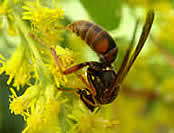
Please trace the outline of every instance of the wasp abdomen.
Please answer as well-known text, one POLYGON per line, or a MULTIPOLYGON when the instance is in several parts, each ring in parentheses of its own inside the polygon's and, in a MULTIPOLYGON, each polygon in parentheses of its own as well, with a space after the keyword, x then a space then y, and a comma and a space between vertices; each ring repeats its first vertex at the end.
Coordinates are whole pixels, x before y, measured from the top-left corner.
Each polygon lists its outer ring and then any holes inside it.
POLYGON ((72 32, 76 33, 76 35, 81 37, 81 39, 86 41, 88 43, 86 44, 92 45, 92 40, 94 40, 97 33, 101 31, 102 29, 100 28, 96 25, 90 22, 81 20, 82 21, 78 21, 74 22, 70 25, 69 24, 69 28, 72 32))
MULTIPOLYGON (((110 35, 100 27, 97 25, 87 21, 81 20, 80 21, 76 21, 69 25, 68 27, 72 32, 76 33, 76 35, 81 37, 81 39, 86 41, 87 44, 96 52, 100 55, 104 55, 109 53, 114 49, 116 48, 116 45, 114 41, 110 35)), ((112 62, 108 60, 106 60, 109 62, 112 62)), ((115 53, 114 58, 116 55, 115 53)), ((103 58, 105 58, 104 56, 103 58)), ((112 60, 113 62, 113 59, 112 60)))

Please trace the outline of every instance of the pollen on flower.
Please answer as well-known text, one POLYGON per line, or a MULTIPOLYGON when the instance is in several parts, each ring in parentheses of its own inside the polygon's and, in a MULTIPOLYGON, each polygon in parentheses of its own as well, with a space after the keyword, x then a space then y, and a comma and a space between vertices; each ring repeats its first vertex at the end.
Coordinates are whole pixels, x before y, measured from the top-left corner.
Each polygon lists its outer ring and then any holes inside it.
POLYGON ((27 112, 26 105, 25 103, 18 99, 17 100, 17 96, 16 98, 12 96, 10 96, 11 99, 9 99, 10 103, 10 107, 8 108, 12 111, 10 112, 13 113, 16 115, 20 114, 21 115, 25 118, 28 114, 27 112), (11 98, 12 99, 14 100, 12 102, 11 98))
MULTIPOLYGON (((62 40, 62 38, 60 36, 60 30, 56 28, 58 27, 62 27, 62 26, 59 21, 59 20, 64 18, 64 13, 62 9, 61 8, 57 8, 56 6, 56 4, 54 9, 52 8, 45 7, 41 5, 40 6, 39 0, 37 0, 37 3, 33 3, 29 2, 29 3, 25 5, 27 6, 23 6, 24 11, 25 10, 23 14, 23 19, 31 21, 32 25, 32 29, 34 33, 40 36, 41 40, 42 40, 48 44, 50 45, 54 45, 55 46, 58 40, 62 40)), ((54 3, 54 0, 53 1, 54 3)))

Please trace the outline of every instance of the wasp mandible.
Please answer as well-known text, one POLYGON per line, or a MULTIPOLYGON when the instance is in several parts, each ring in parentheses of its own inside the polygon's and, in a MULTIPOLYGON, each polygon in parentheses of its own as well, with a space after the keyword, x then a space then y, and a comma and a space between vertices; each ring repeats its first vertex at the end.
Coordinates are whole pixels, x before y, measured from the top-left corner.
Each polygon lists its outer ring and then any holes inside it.
MULTIPOLYGON (((69 74, 77 71, 87 66, 87 81, 80 75, 78 75, 81 80, 86 86, 86 88, 80 89, 79 88, 75 89, 75 93, 79 95, 81 99, 88 108, 93 112, 95 108, 102 104, 108 104, 112 102, 118 95, 120 88, 121 83, 122 83, 130 69, 144 45, 146 41, 152 26, 154 18, 154 11, 150 10, 147 14, 145 22, 137 45, 133 52, 133 48, 137 26, 136 27, 133 34, 133 38, 128 48, 121 64, 117 72, 116 72, 112 66, 112 64, 115 60, 117 56, 118 49, 112 37, 104 30, 99 26, 88 21, 80 20, 81 21, 76 21, 71 24, 67 27, 64 28, 72 31, 89 45, 97 54, 99 58, 100 62, 93 61, 81 63, 76 65, 69 68, 64 71, 62 69, 54 48, 51 48, 52 54, 53 55, 57 65, 63 74, 69 74)), ((62 88, 58 89, 66 90, 62 88)))

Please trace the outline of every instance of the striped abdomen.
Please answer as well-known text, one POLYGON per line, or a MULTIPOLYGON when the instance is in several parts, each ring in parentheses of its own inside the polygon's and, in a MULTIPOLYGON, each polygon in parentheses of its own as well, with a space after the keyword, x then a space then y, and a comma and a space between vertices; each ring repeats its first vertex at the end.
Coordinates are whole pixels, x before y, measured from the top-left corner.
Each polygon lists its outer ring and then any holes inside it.
POLYGON ((117 50, 116 45, 114 41, 109 34, 100 27, 97 25, 87 21, 79 20, 81 21, 76 21, 69 25, 68 27, 72 32, 76 33, 76 35, 81 37, 82 40, 85 40, 88 45, 97 53, 100 58, 100 61, 104 62, 111 63, 115 60, 117 52, 117 50))

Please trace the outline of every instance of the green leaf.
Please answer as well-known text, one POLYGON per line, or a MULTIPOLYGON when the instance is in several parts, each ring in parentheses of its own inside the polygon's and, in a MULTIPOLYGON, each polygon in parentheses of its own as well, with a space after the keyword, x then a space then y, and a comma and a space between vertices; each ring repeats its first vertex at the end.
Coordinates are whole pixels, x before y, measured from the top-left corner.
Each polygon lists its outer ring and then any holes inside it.
POLYGON ((96 23, 100 25, 104 28, 108 30, 110 30, 114 29, 118 27, 120 23, 121 15, 122 0, 80 0, 80 1, 84 7, 86 9, 93 20, 96 23))

